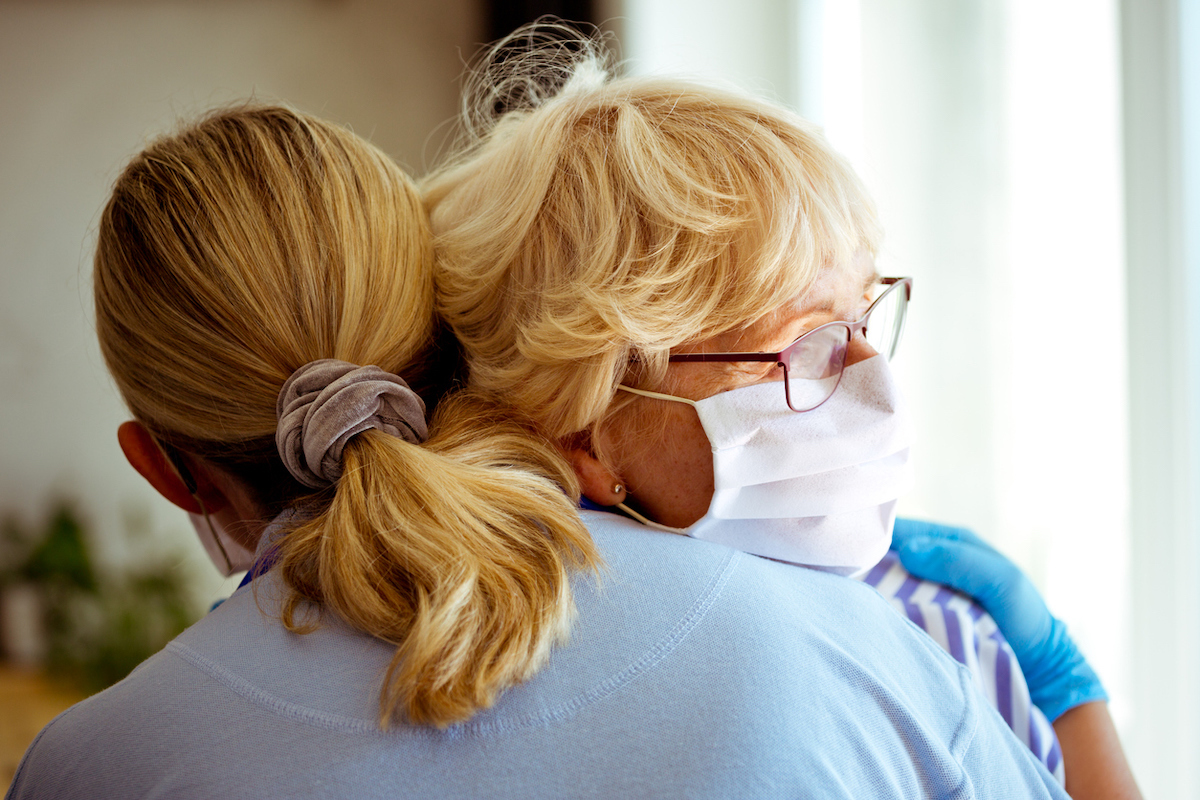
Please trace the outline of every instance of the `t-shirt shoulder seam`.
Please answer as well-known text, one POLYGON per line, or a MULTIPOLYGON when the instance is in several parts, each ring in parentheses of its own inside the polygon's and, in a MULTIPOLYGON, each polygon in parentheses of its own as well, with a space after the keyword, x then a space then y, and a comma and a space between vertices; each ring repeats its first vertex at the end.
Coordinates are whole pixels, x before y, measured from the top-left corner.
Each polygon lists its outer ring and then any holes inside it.
POLYGON ((341 730, 351 730, 363 732, 378 732, 379 728, 368 721, 353 717, 320 711, 285 700, 258 687, 190 647, 176 640, 168 644, 166 649, 217 681, 236 694, 269 711, 320 727, 341 730))
MULTIPOLYGON (((692 604, 668 632, 623 669, 592 687, 551 708, 511 718, 461 723, 436 732, 429 728, 407 727, 386 732, 392 735, 408 732, 451 737, 484 736, 546 726, 569 718, 619 691, 669 657, 701 622, 716 603, 744 555, 730 549, 719 569, 715 570, 692 604)), ((268 711, 319 727, 368 734, 384 733, 373 721, 317 710, 290 702, 258 687, 189 646, 175 640, 166 649, 243 698, 268 711)))
POLYGON ((702 621, 721 595, 743 554, 731 549, 720 569, 716 570, 691 606, 667 634, 624 669, 588 690, 557 706, 537 714, 531 714, 509 720, 496 720, 464 725, 475 728, 477 733, 489 733, 544 725, 569 718, 584 708, 612 695, 655 667, 669 656, 702 621))
MULTIPOLYGON (((965 755, 971 747, 979 729, 980 719, 977 702, 968 702, 965 706, 963 715, 950 740, 950 748, 960 763, 965 759, 965 755)), ((978 696, 978 691, 974 684, 972 676, 966 668, 956 662, 960 689, 965 699, 969 700, 978 696)))

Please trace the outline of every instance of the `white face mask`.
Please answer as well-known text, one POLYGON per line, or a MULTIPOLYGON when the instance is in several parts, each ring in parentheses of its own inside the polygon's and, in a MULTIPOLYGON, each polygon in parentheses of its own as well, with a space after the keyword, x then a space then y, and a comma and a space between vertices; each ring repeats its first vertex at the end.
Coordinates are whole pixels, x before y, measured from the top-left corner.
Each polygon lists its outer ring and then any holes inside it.
POLYGON ((873 566, 888 551, 897 498, 911 488, 914 479, 908 451, 915 434, 886 360, 876 355, 846 368, 836 392, 820 407, 803 413, 792 412, 784 402, 783 389, 777 382, 762 383, 720 393, 698 401, 653 394, 694 405, 712 447, 715 490, 709 509, 701 519, 684 529, 668 528, 635 515, 648 524, 766 557, 850 574, 873 566))
POLYGON ((224 526, 212 519, 212 515, 189 513, 189 518, 205 550, 215 567, 226 577, 250 569, 254 562, 255 554, 244 547, 229 535, 224 526))

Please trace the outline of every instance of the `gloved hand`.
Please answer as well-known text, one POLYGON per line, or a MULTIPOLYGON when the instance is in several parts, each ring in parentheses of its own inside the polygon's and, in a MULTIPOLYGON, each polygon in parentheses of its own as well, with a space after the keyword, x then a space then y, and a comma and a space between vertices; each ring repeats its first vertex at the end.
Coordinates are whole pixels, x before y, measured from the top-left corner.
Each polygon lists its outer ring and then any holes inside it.
POLYGON ((904 567, 916 577, 946 585, 972 597, 992 616, 1011 646, 1024 673, 1033 702, 1053 722, 1066 711, 1087 702, 1108 699, 1099 679, 1068 634, 1064 623, 1052 616, 1037 590, 1017 566, 969 530, 913 520, 896 519, 892 543, 904 567))

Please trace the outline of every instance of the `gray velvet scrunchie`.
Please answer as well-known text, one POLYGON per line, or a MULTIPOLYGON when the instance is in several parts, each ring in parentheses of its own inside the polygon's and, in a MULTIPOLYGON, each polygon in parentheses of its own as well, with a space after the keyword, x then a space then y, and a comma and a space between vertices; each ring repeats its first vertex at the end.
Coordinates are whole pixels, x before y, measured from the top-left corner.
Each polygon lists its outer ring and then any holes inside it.
POLYGON ((375 366, 360 366, 334 359, 321 359, 302 366, 286 381, 278 396, 276 443, 283 462, 294 477, 304 485, 316 489, 336 483, 343 471, 342 454, 347 441, 357 434, 373 428, 416 444, 428 439, 424 402, 402 379, 375 366))

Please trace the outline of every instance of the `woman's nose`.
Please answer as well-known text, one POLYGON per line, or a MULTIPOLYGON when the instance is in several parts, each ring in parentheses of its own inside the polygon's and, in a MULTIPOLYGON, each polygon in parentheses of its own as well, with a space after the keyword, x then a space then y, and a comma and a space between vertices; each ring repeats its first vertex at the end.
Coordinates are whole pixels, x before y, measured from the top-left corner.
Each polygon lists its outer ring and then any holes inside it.
POLYGON ((863 335, 860 333, 852 337, 848 345, 844 365, 848 367, 854 364, 865 360, 878 354, 876 350, 871 346, 863 335))

